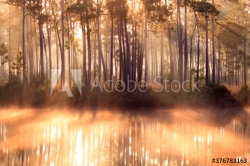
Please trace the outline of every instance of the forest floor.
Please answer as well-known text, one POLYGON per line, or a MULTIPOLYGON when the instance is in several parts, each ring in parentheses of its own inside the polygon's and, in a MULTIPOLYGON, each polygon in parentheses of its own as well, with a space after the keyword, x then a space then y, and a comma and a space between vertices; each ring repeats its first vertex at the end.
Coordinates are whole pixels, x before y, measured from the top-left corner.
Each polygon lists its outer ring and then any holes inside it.
POLYGON ((100 94, 100 98, 98 98, 98 93, 97 88, 83 87, 81 96, 78 89, 76 86, 69 89, 72 93, 72 97, 69 97, 66 91, 62 91, 60 87, 55 87, 51 94, 51 88, 49 83, 42 84, 31 84, 27 86, 25 95, 23 97, 22 84, 18 82, 12 82, 0 87, 0 106, 8 106, 13 105, 20 106, 43 107, 59 106, 60 107, 64 106, 71 107, 84 107, 84 106, 96 108, 123 108, 127 109, 150 108, 161 108, 186 107, 186 106, 198 108, 225 108, 242 107, 250 105, 250 90, 247 88, 240 88, 236 86, 215 85, 211 85, 200 87, 189 92, 181 90, 176 91, 164 89, 159 90, 160 87, 148 86, 146 90, 135 89, 134 91, 123 90, 123 91, 114 90, 110 92, 103 90, 100 94))
POLYGON ((93 89, 89 88, 84 88, 81 96, 77 87, 70 88, 74 97, 69 97, 65 91, 58 90, 61 88, 55 88, 51 95, 50 83, 41 85, 39 84, 31 84, 26 87, 26 93, 25 98, 23 98, 22 91, 22 84, 18 82, 12 82, 0 87, 0 107, 7 107, 11 106, 39 108, 58 107, 80 108, 87 107, 93 109, 106 108, 130 110, 137 110, 138 113, 140 109, 149 110, 158 109, 185 108, 201 108, 212 109, 214 108, 219 109, 242 108, 250 105, 250 89, 234 86, 214 85, 204 86, 200 88, 200 91, 196 90, 192 92, 178 91, 178 92, 162 90, 158 93, 156 87, 148 86, 147 90, 143 92, 137 89, 133 92, 129 92, 125 90, 121 92, 115 91, 110 92, 104 91, 100 93, 100 100, 98 100, 98 95, 97 88, 93 89))
POLYGON ((160 92, 156 92, 155 87, 149 86, 145 92, 139 91, 138 89, 132 92, 125 91, 121 92, 116 91, 110 92, 101 92, 100 99, 102 100, 98 100, 98 95, 97 88, 92 91, 88 88, 83 89, 82 96, 80 94, 77 87, 71 88, 74 97, 69 97, 65 91, 60 91, 59 88, 55 88, 52 94, 50 94, 50 85, 46 84, 37 86, 36 84, 27 86, 25 97, 22 94, 22 85, 17 82, 13 82, 0 87, 0 108, 15 106, 21 108, 36 108, 40 109, 55 108, 65 108, 79 110, 85 110, 82 108, 87 108, 90 110, 119 110, 123 112, 127 112, 134 115, 138 114, 149 115, 156 110, 166 110, 179 109, 205 110, 209 110, 210 113, 214 114, 215 118, 221 123, 225 123, 233 117, 242 112, 244 112, 244 108, 250 106, 250 90, 246 88, 241 88, 234 86, 214 85, 200 87, 200 91, 189 92, 181 91, 177 92, 171 91, 167 92, 163 90, 160 92), (220 121, 221 117, 223 117, 224 121, 220 121))

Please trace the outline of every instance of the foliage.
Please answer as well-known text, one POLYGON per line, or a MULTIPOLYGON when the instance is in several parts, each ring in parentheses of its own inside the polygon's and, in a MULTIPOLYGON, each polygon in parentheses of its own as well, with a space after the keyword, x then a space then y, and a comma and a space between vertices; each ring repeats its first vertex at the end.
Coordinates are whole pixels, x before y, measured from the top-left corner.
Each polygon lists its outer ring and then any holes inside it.
POLYGON ((5 43, 2 43, 0 46, 0 56, 1 56, 5 55, 8 51, 6 47, 5 43))
POLYGON ((8 60, 8 56, 5 56, 4 55, 9 51, 7 49, 5 43, 2 43, 0 46, 0 58, 2 56, 4 56, 4 58, 4 60, 0 63, 3 64, 5 63, 8 62, 9 58, 8 60))
POLYGON ((206 17, 208 17, 208 15, 212 15, 216 16, 219 15, 220 12, 218 11, 214 5, 208 2, 204 1, 189 1, 189 3, 188 3, 194 10, 195 11, 206 17))
POLYGON ((155 5, 159 4, 160 0, 142 0, 143 3, 146 9, 146 10, 151 11, 152 11, 157 7, 155 5))
POLYGON ((115 16, 121 18, 126 18, 128 13, 128 7, 126 3, 126 0, 109 0, 106 2, 106 6, 110 14, 110 15, 115 16))
POLYGON ((172 10, 170 7, 169 9, 167 5, 162 5, 156 4, 154 7, 154 9, 149 11, 149 19, 151 24, 159 25, 161 23, 166 23, 166 20, 167 22, 169 16, 172 15, 172 11, 170 10, 172 10))
POLYGON ((249 91, 249 87, 244 85, 240 88, 240 92, 248 92, 249 91))
POLYGON ((11 81, 4 85, 5 86, 0 87, 0 94, 1 104, 3 105, 7 105, 11 104, 18 105, 20 102, 22 96, 21 95, 22 86, 21 82, 19 78, 15 76, 12 76, 11 81))
POLYGON ((12 62, 12 69, 17 71, 17 74, 20 79, 20 75, 22 70, 23 60, 22 53, 20 52, 16 55, 15 60, 15 62, 12 62))
POLYGON ((234 97, 225 85, 221 85, 217 84, 215 85, 209 84, 208 86, 204 87, 205 93, 210 99, 212 105, 217 105, 215 106, 223 108, 236 107, 240 107, 241 105, 239 101, 234 97))
POLYGON ((69 13, 80 15, 81 15, 82 18, 91 19, 97 18, 96 17, 96 12, 95 14, 96 9, 94 8, 93 3, 90 3, 89 0, 87 4, 86 4, 79 1, 77 2, 72 4, 65 10, 69 13), (86 10, 88 10, 88 14, 86 17, 86 10))
POLYGON ((34 106, 44 106, 46 103, 48 99, 49 95, 50 86, 49 82, 48 82, 41 84, 38 82, 36 82, 36 83, 30 86, 29 85, 29 89, 30 101, 31 99, 30 104, 32 104, 34 106))

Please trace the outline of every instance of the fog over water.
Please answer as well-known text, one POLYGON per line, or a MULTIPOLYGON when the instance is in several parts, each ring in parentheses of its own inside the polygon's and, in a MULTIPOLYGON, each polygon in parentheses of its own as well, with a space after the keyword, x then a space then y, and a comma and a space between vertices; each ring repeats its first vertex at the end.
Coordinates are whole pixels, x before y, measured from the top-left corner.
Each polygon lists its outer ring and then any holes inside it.
POLYGON ((140 114, 133 114, 116 110, 98 110, 95 114, 90 110, 81 111, 65 109, 26 109, 10 108, 0 110, 0 166, 114 166, 130 165, 133 166, 194 166, 225 165, 248 165, 250 162, 250 138, 248 122, 248 118, 250 109, 246 108, 244 112, 240 112, 229 118, 226 112, 217 116, 208 110, 181 109, 161 110, 156 110, 152 112, 140 110, 140 114), (238 163, 235 164, 223 163, 212 164, 212 158, 246 158, 249 162, 244 164, 238 163))

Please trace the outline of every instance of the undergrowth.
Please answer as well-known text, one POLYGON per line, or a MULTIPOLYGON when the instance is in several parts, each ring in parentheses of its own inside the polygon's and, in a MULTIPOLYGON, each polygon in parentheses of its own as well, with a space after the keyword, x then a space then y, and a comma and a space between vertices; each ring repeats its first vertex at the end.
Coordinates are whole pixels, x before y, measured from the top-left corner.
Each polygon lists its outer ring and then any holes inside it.
POLYGON ((225 85, 209 85, 201 87, 201 92, 196 91, 192 92, 179 91, 179 92, 168 91, 163 90, 159 92, 154 91, 158 88, 152 86, 148 86, 146 92, 140 92, 138 89, 132 92, 125 91, 121 92, 116 91, 108 92, 102 91, 99 99, 97 88, 91 89, 91 87, 83 87, 81 96, 76 85, 71 86, 71 91, 74 97, 68 97, 66 92, 59 90, 62 88, 58 85, 54 88, 52 94, 51 92, 50 81, 42 84, 38 82, 28 83, 26 87, 26 93, 23 97, 21 81, 15 78, 10 82, 0 87, 0 102, 1 106, 16 105, 25 105, 37 107, 56 106, 83 107, 83 106, 100 107, 104 107, 135 108, 169 108, 178 106, 201 107, 215 107, 220 108, 239 107, 250 103, 250 90, 246 87, 241 87, 225 85))

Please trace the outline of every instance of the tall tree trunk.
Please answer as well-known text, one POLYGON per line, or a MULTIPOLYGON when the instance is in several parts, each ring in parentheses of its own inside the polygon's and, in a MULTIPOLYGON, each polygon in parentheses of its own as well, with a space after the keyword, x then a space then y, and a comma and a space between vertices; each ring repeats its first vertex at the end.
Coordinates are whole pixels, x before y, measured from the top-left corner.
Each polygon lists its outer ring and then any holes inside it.
POLYGON ((200 31, 198 23, 198 19, 195 10, 194 13, 195 18, 196 22, 196 26, 198 35, 197 38, 198 38, 197 41, 198 39, 197 44, 197 61, 196 76, 196 80, 198 83, 199 79, 199 72, 200 68, 199 70, 200 62, 200 31))
POLYGON ((106 67, 103 54, 101 49, 101 59, 103 70, 104 82, 108 81, 107 80, 107 76, 106 67))
POLYGON ((187 73, 188 67, 187 69, 188 63, 188 45, 187 41, 188 43, 187 36, 187 5, 186 0, 185 1, 185 32, 184 30, 185 36, 184 51, 184 81, 186 81, 187 77, 187 73))
POLYGON ((161 78, 162 76, 161 80, 161 84, 163 85, 164 75, 164 66, 163 68, 164 64, 164 57, 163 44, 163 35, 161 32, 161 78))
POLYGON ((118 55, 116 54, 116 50, 115 46, 117 45, 114 45, 114 49, 113 49, 115 54, 114 55, 115 71, 115 78, 118 79, 118 63, 117 65, 118 62, 117 57, 118 59, 118 55))
POLYGON ((29 20, 30 22, 30 29, 29 38, 29 42, 31 46, 29 48, 29 68, 30 78, 32 78, 33 80, 34 76, 34 58, 33 43, 33 29, 32 22, 32 18, 31 16, 29 20))
MULTIPOLYGON (((193 55, 192 57, 193 49, 193 43, 192 45, 194 36, 197 26, 196 24, 195 26, 190 40, 190 60, 189 58, 190 62, 189 66, 190 70, 190 77, 189 78, 191 82, 192 80, 193 75, 192 71, 193 67, 192 69, 193 66, 192 64, 193 62, 193 55)), ((192 84, 190 84, 190 91, 192 88, 192 84)))
POLYGON ((26 94, 26 59, 25 44, 25 28, 24 30, 25 26, 25 2, 27 1, 23 0, 22 9, 22 47, 23 63, 23 93, 22 91, 23 98, 22 98, 24 101, 26 94))
MULTIPOLYGON (((111 37, 110 44, 110 80, 112 80, 113 74, 113 51, 114 53, 113 48, 113 34, 114 28, 113 27, 114 23, 113 19, 113 15, 111 15, 111 34, 110 39, 111 37)), ((112 82, 110 82, 110 88, 112 86, 112 82)))
POLYGON ((120 21, 121 25, 121 33, 122 41, 123 57, 123 81, 125 82, 125 86, 126 86, 127 80, 127 64, 126 66, 127 62, 127 58, 126 57, 127 51, 125 47, 125 28, 122 26, 126 26, 123 24, 122 17, 120 21))
POLYGON ((97 37, 95 33, 94 40, 94 78, 96 78, 96 65, 97 67, 96 62, 96 48, 97 50, 96 44, 97 46, 96 39, 97 37))
POLYGON ((38 74, 39 68, 39 60, 38 51, 38 47, 37 40, 38 42, 37 36, 37 32, 36 34, 37 30, 36 32, 37 28, 35 23, 34 29, 35 39, 35 46, 36 60, 36 80, 39 81, 40 81, 39 72, 38 74))
POLYGON ((144 79, 145 83, 144 87, 144 91, 146 91, 146 90, 147 86, 146 88, 147 83, 145 82, 147 82, 148 74, 148 57, 147 50, 148 52, 147 43, 147 35, 148 37, 147 32, 147 25, 148 15, 146 7, 145 9, 145 18, 144 22, 145 20, 144 26, 145 24, 144 31, 144 48, 145 64, 145 77, 144 79))
MULTIPOLYGON (((49 56, 48 61, 49 61, 48 63, 50 64, 46 64, 48 70, 49 67, 50 71, 52 67, 51 56, 51 25, 50 27, 49 23, 46 23, 47 36, 48 46, 48 52, 49 56)), ((44 4, 45 6, 45 13, 47 13, 47 0, 45 0, 44 4)), ((46 73, 48 73, 48 78, 51 79, 50 73, 47 69, 46 73)), ((44 41, 45 43, 45 40, 44 41)))
MULTIPOLYGON (((55 38, 56 42, 55 40, 56 44, 56 69, 59 69, 59 53, 58 48, 60 48, 58 45, 58 40, 59 40, 57 35, 57 31, 55 27, 55 38)), ((57 75, 59 74, 58 72, 57 75)))
POLYGON ((199 80, 199 76, 200 68, 199 70, 200 62, 200 30, 198 26, 197 28, 198 32, 198 36, 197 49, 197 81, 196 79, 197 83, 199 80))
MULTIPOLYGON (((126 63, 127 61, 126 70, 126 79, 130 79, 131 78, 130 67, 130 48, 128 35, 127 28, 127 23, 125 18, 124 21, 124 27, 126 42, 126 63)), ((127 82, 126 83, 127 85, 127 82)))
POLYGON ((40 47, 40 82, 43 83, 44 83, 45 79, 44 71, 44 67, 43 52, 43 24, 39 19, 39 31, 40 47))
POLYGON ((174 74, 175 76, 174 69, 174 64, 173 57, 172 42, 172 37, 170 25, 168 27, 168 43, 169 49, 170 63, 170 81, 171 83, 174 79, 174 74))
POLYGON ((67 12, 66 17, 67 15, 66 21, 67 29, 66 27, 67 31, 68 45, 67 51, 68 49, 68 66, 67 77, 69 81, 69 85, 71 85, 71 79, 72 81, 70 72, 71 70, 71 49, 72 49, 71 45, 70 30, 70 25, 71 23, 69 21, 70 18, 67 12))
POLYGON ((134 39, 134 59, 135 57, 134 64, 134 81, 135 81, 137 80, 138 82, 138 78, 137 67, 139 65, 137 65, 139 61, 138 57, 139 47, 138 48, 139 44, 139 41, 137 33, 137 24, 135 24, 134 29, 134 36, 135 34, 134 39))
MULTIPOLYGON (((87 34, 88 50, 88 70, 87 85, 89 86, 91 83, 91 48, 90 33, 89 22, 88 13, 88 9, 86 6, 86 20, 87 34)), ((87 6, 87 0, 84 0, 85 5, 87 6)))
POLYGON ((42 32, 43 42, 45 55, 46 65, 46 69, 45 74, 46 72, 45 76, 47 77, 45 77, 47 82, 48 78, 48 61, 47 50, 45 37, 43 33, 42 32))
MULTIPOLYGON (((158 70, 159 72, 158 63, 158 57, 159 57, 157 52, 157 48, 156 44, 157 46, 156 37, 155 39, 154 46, 154 50, 156 54, 154 57, 155 63, 155 73, 152 77, 152 80, 154 80, 154 76, 158 75, 159 74, 158 70)), ((164 61, 163 62, 164 64, 164 61)))
POLYGON ((122 61, 123 63, 123 58, 122 54, 123 56, 122 46, 122 42, 121 37, 122 39, 121 35, 122 37, 122 29, 121 31, 122 27, 121 22, 118 18, 117 22, 119 23, 118 26, 118 33, 119 47, 119 61, 120 59, 119 64, 120 62, 119 66, 120 68, 119 72, 120 70, 119 79, 122 80, 123 74, 122 75, 123 71, 123 66, 122 61))
POLYGON ((178 0, 177 3, 177 15, 178 19, 177 17, 178 34, 178 38, 179 54, 179 66, 178 64, 179 70, 179 80, 182 85, 183 77, 183 54, 182 39, 182 31, 181 16, 180 8, 181 8, 180 0, 178 0))
MULTIPOLYGON (((213 61, 212 76, 212 84, 215 85, 215 69, 216 65, 215 67, 216 63, 215 65, 216 58, 215 51, 215 43, 214 36, 215 34, 214 33, 215 29, 214 24, 214 14, 212 17, 212 47, 213 61)), ((214 0, 212 2, 213 6, 214 4, 214 0)))
MULTIPOLYGON (((47 28, 48 42, 49 56, 49 69, 51 70, 52 69, 52 65, 51 50, 51 26, 50 29, 48 23, 46 27, 47 28)), ((52 76, 49 75, 50 80, 51 78, 50 77, 52 76)))
MULTIPOLYGON (((138 45, 137 48, 138 46, 138 51, 137 55, 138 57, 137 70, 138 80, 138 84, 142 79, 142 73, 143 59, 143 49, 141 45, 142 45, 143 41, 142 42, 143 38, 142 36, 140 39, 140 41, 138 41, 138 45)), ((143 27, 142 25, 142 29, 143 31, 143 27)))
MULTIPOLYGON (((98 16, 97 21, 97 30, 98 46, 98 79, 100 83, 101 81, 101 55, 102 57, 101 45, 100 30, 100 16, 98 16)), ((98 90, 98 101, 102 100, 101 99, 101 87, 99 87, 98 90)), ((97 5, 99 5, 98 0, 97 1, 97 5)))
POLYGON ((206 28, 206 55, 205 53, 206 57, 206 84, 208 84, 209 80, 209 63, 208 48, 208 14, 206 11, 205 16, 206 26, 205 24, 206 28))
POLYGON ((30 68, 29 70, 29 64, 30 50, 30 42, 29 38, 30 40, 29 35, 30 31, 29 30, 30 26, 28 21, 26 21, 25 36, 25 38, 26 42, 25 40, 26 45, 25 43, 26 61, 26 72, 27 70, 26 75, 27 83, 28 81, 30 68))
POLYGON ((8 36, 9 34, 8 39, 9 40, 8 43, 9 46, 8 51, 8 60, 9 58, 8 62, 9 74, 9 78, 8 82, 12 81, 11 80, 12 75, 11 70, 11 61, 10 63, 11 59, 11 51, 12 53, 11 48, 11 35, 10 20, 10 5, 9 7, 9 19, 8 24, 9 22, 8 33, 9 31, 8 36))
MULTIPOLYGON (((84 86, 88 85, 87 84, 87 76, 86 61, 86 42, 85 35, 86 37, 85 32, 85 26, 83 22, 83 18, 81 14, 81 25, 82 33, 82 37, 83 43, 82 41, 83 53, 83 78, 84 86)), ((83 98, 85 93, 85 88, 83 88, 83 96, 82 94, 83 98)))
POLYGON ((218 66, 217 71, 218 69, 217 73, 218 71, 217 76, 217 83, 220 84, 221 82, 220 76, 221 74, 221 63, 220 50, 221 48, 219 40, 218 41, 218 66))
POLYGON ((136 26, 134 22, 134 19, 132 22, 132 66, 131 70, 132 70, 131 74, 132 80, 136 81, 136 65, 137 61, 136 56, 136 26))
POLYGON ((149 64, 152 63, 150 64, 152 65, 148 65, 149 69, 149 81, 152 81, 152 77, 154 74, 154 68, 155 64, 153 56, 156 56, 156 53, 154 53, 154 47, 153 43, 155 42, 153 38, 153 36, 151 33, 150 37, 150 41, 149 39, 150 43, 150 55, 148 59, 149 59, 149 64))
POLYGON ((247 57, 246 52, 246 45, 247 41, 245 38, 244 43, 244 47, 243 45, 244 49, 243 47, 244 52, 243 50, 244 54, 244 87, 247 87, 247 59, 246 55, 247 57))
POLYGON ((65 78, 65 55, 64 44, 65 46, 64 41, 64 0, 61 0, 61 25, 62 23, 61 27, 62 31, 61 34, 62 32, 62 38, 61 53, 62 68, 61 77, 62 81, 62 85, 64 84, 65 78))
POLYGON ((175 75, 174 70, 174 63, 173 56, 172 41, 172 36, 170 26, 168 28, 168 44, 169 50, 170 64, 170 81, 171 83, 174 79, 174 73, 175 75))

